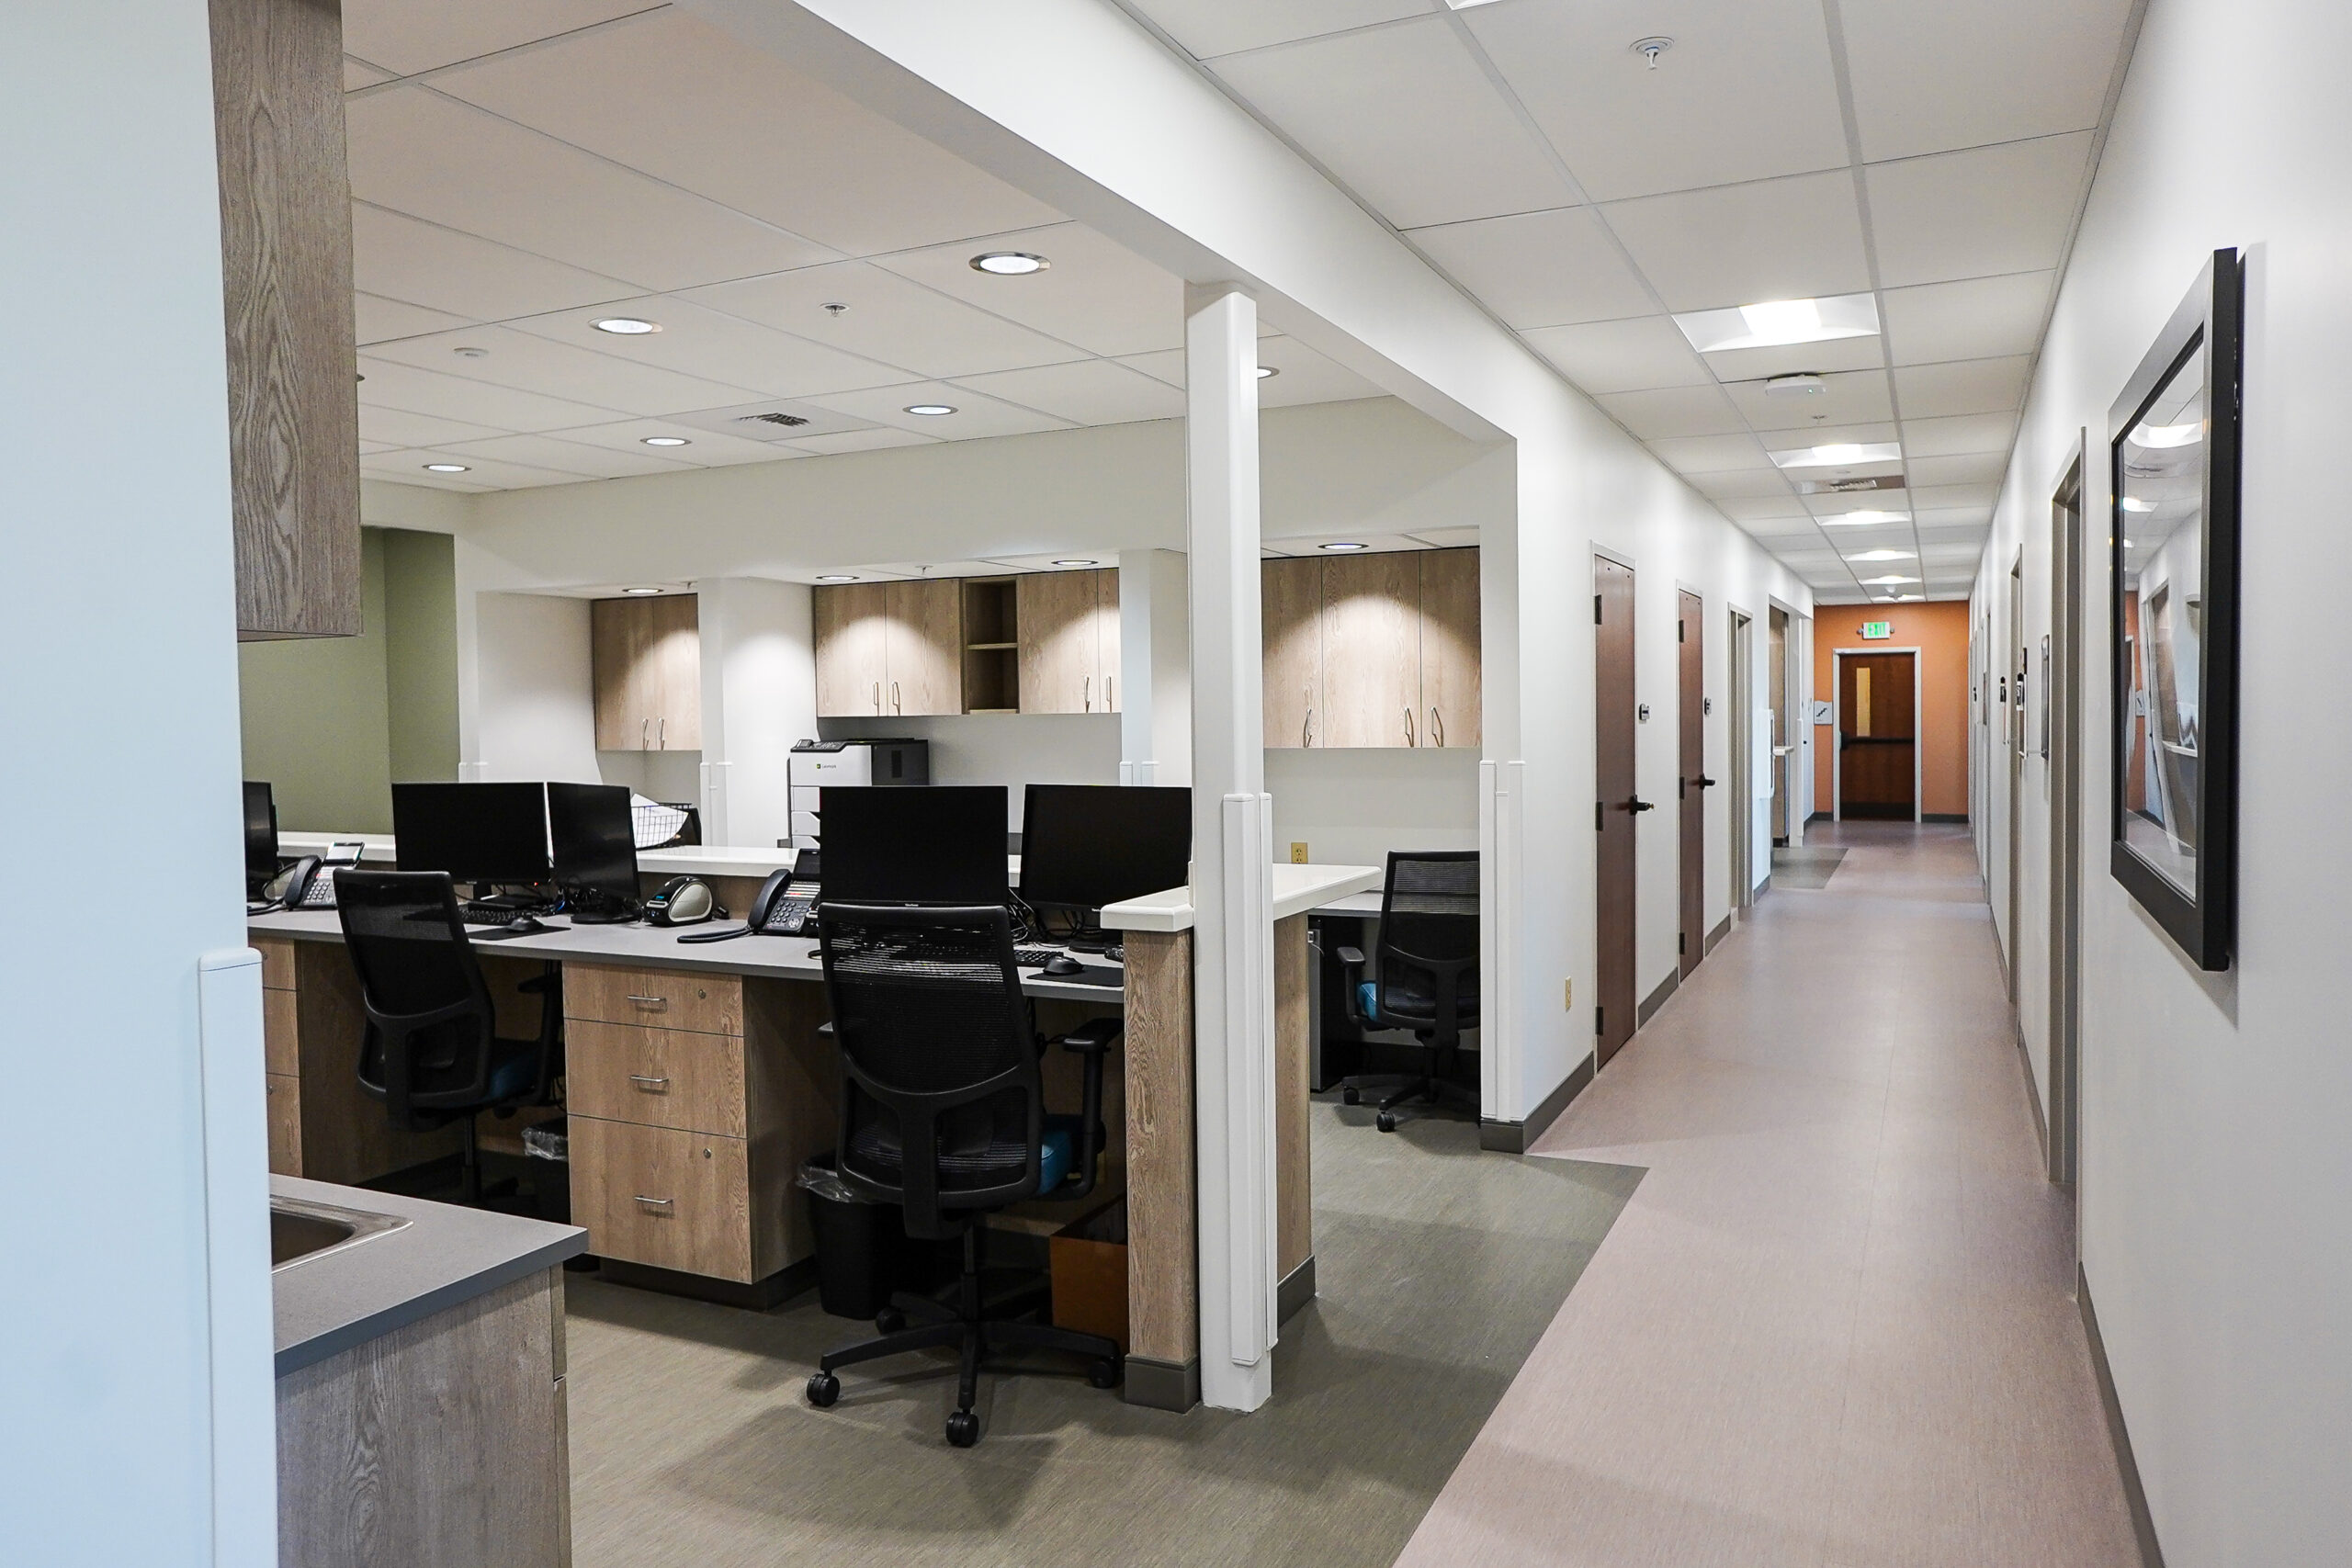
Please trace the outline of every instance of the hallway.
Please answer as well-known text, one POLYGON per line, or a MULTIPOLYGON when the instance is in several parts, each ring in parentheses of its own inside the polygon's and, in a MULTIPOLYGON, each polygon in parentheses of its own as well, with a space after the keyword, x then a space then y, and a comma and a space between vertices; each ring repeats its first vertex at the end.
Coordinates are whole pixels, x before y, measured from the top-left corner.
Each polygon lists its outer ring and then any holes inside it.
POLYGON ((1815 829, 1807 844, 1849 850, 1821 889, 1776 889, 1536 1146, 1536 1153, 1648 1168, 1623 1215, 1402 1556, 1404 1565, 1768 1565, 2123 1568, 2139 1561, 2075 1305, 2072 1201, 2046 1183, 1967 828, 1849 823, 1815 829))

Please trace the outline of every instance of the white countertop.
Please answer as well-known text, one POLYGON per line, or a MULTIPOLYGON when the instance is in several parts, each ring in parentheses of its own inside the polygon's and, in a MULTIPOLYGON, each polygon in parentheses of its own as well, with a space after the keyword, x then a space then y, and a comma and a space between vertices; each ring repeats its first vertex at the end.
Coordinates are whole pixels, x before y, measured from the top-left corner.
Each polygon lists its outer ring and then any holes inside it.
MULTIPOLYGON (((1375 867, 1277 863, 1272 865, 1272 919, 1278 920, 1311 910, 1345 897, 1380 886, 1384 872, 1375 867)), ((1101 923, 1107 929, 1126 931, 1173 931, 1191 929, 1196 920, 1191 888, 1171 889, 1104 908, 1101 923)))
MULTIPOLYGON (((698 845, 638 852, 637 860, 640 874, 760 878, 793 864, 797 852, 788 849, 698 845)), ((390 864, 396 861, 395 841, 391 835, 290 832, 279 833, 280 855, 323 853, 333 842, 364 840, 363 862, 390 864)), ((1009 857, 1009 872, 1017 876, 1020 857, 1009 857)))

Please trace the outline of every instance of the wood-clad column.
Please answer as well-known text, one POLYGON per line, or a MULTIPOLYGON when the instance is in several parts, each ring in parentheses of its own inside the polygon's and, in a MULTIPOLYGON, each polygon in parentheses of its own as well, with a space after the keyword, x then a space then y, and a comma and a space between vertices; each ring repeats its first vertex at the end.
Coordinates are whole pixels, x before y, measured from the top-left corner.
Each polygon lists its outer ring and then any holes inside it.
POLYGON ((1264 791, 1261 709, 1261 540, 1255 305, 1231 288, 1193 286, 1187 290, 1187 452, 1194 822, 1195 1008, 1202 1398, 1211 1406, 1247 1411, 1269 1398, 1276 1329, 1276 1247, 1270 798, 1264 791))
POLYGON ((1300 913, 1277 922, 1272 930, 1275 1010, 1276 1100, 1277 1265, 1283 1317, 1314 1294, 1310 1100, 1311 1089, 1310 990, 1313 976, 1307 936, 1307 916, 1300 913))
POLYGON ((1129 1338, 1125 1396, 1129 1402, 1181 1411, 1198 1402, 1199 1387, 1194 1152, 1193 933, 1133 931, 1125 934, 1125 1055, 1128 1223, 1129 1338))

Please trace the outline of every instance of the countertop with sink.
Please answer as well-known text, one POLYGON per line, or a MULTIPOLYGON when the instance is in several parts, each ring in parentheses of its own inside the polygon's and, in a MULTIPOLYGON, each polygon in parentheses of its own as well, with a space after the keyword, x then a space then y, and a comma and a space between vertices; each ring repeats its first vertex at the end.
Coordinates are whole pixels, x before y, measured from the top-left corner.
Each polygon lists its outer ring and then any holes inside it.
POLYGON ((584 1229, 375 1191, 276 1175, 270 1177, 277 1372, 280 1377, 582 1253, 588 1245, 584 1229))

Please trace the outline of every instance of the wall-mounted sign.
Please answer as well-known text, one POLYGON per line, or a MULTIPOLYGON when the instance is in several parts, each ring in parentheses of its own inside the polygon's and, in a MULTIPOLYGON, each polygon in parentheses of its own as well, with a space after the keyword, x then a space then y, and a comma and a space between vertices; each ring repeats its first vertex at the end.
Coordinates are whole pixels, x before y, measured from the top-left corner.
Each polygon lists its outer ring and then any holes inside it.
POLYGON ((1865 640, 1886 639, 1892 637, 1892 623, 1887 621, 1870 621, 1861 624, 1860 634, 1865 640))
POLYGON ((1813 705, 1813 723, 1817 726, 1826 726, 1834 723, 1833 704, 1825 700, 1817 700, 1813 705))

